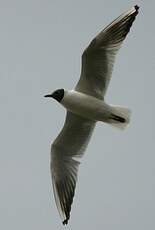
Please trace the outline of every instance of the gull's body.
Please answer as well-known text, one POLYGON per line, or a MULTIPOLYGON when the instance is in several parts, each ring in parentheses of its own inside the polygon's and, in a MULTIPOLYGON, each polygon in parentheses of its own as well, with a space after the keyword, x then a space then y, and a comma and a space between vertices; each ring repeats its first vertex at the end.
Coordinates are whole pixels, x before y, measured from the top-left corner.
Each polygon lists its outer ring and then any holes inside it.
MULTIPOLYGON (((112 118, 112 114, 114 117, 114 114, 120 116, 121 116, 121 112, 116 109, 119 107, 115 106, 112 106, 105 103, 104 101, 89 95, 73 90, 69 90, 71 91, 66 91, 64 92, 64 96, 61 102, 60 103, 69 111, 80 116, 85 117, 83 118, 89 119, 93 121, 101 121, 109 123, 114 125, 117 124, 117 121, 113 119, 112 118)), ((124 127, 122 126, 119 127, 121 128, 125 128, 126 124, 130 123, 126 116, 126 122, 123 123, 124 127)), ((126 108, 123 108, 122 115, 124 118, 124 115, 123 111, 130 111, 126 108)))
POLYGON ((51 169, 53 188, 57 207, 63 222, 63 224, 67 224, 70 217, 71 206, 73 199, 76 185, 79 162, 78 158, 82 157, 85 151, 91 137, 97 121, 106 122, 123 130, 128 125, 130 118, 130 110, 122 107, 109 105, 103 100, 111 77, 116 54, 129 31, 135 18, 138 13, 139 6, 135 6, 117 18, 94 38, 88 47, 87 47, 82 56, 82 67, 80 79, 74 90, 69 91, 62 89, 57 90, 53 93, 45 96, 47 97, 51 97, 55 99, 66 108, 67 112, 65 123, 63 128, 60 133, 51 146, 51 169))
POLYGON ((67 110, 76 114, 84 117, 91 120, 96 121, 107 121, 110 115, 111 109, 110 105, 107 104, 101 100, 98 99, 92 96, 78 92, 71 90, 73 91, 69 91, 65 92, 65 95, 61 103, 67 110))

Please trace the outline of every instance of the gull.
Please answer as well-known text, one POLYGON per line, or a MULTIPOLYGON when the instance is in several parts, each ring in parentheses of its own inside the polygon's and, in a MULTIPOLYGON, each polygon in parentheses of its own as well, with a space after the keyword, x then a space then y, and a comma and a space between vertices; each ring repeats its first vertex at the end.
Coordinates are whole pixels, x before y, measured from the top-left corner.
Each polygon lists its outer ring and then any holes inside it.
POLYGON ((45 96, 53 98, 61 104, 66 110, 66 119, 63 128, 51 146, 51 160, 50 165, 53 188, 56 205, 60 215, 63 225, 67 224, 70 217, 71 206, 73 201, 77 179, 78 170, 80 162, 80 159, 83 155, 88 145, 97 121, 105 122, 121 129, 126 128, 130 120, 130 109, 122 107, 109 105, 105 102, 104 97, 111 78, 114 63, 116 55, 121 46, 123 41, 127 35, 138 12, 139 7, 136 4, 134 7, 122 14, 111 23, 96 36, 82 54, 82 65, 80 78, 74 90, 59 89, 45 96))

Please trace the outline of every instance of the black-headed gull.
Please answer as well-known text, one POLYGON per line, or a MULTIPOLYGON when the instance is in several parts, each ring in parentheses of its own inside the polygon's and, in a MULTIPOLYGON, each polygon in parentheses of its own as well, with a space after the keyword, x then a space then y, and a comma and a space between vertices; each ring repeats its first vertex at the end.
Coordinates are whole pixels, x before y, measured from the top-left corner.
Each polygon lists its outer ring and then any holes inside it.
POLYGON ((130 118, 130 109, 106 104, 104 100, 104 96, 111 78, 113 66, 117 52, 126 36, 127 35, 138 12, 139 7, 137 5, 121 15, 96 36, 85 50, 82 56, 82 67, 80 79, 74 90, 67 91, 63 89, 59 89, 50 94, 49 94, 44 97, 52 97, 65 107, 67 111, 66 120, 63 128, 60 133, 51 146, 51 170, 53 187, 56 204, 61 217, 63 224, 67 224, 70 217, 71 205, 73 201, 75 190, 79 165, 80 164, 78 158, 82 157, 88 144, 97 121, 106 122, 123 130, 128 125, 130 118))

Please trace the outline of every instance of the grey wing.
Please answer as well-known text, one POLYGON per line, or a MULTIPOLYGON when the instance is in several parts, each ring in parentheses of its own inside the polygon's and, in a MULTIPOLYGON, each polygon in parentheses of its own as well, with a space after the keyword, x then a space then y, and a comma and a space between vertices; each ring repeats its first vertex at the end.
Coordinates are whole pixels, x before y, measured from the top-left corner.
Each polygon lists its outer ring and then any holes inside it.
POLYGON ((103 99, 111 77, 113 66, 115 59, 116 54, 129 31, 135 18, 138 13, 139 6, 135 6, 128 11, 118 17, 94 38, 88 47, 84 52, 82 56, 82 65, 81 76, 79 81, 75 89, 78 91, 94 96, 100 99, 103 99))
POLYGON ((63 224, 67 224, 70 217, 71 205, 73 201, 77 178, 78 168, 80 163, 77 158, 82 156, 87 146, 95 126, 95 122, 88 120, 77 115, 72 114, 71 112, 67 112, 66 120, 64 126, 62 130, 56 139, 53 143, 51 149, 51 170, 53 187, 55 199, 58 210, 63 222, 63 224))

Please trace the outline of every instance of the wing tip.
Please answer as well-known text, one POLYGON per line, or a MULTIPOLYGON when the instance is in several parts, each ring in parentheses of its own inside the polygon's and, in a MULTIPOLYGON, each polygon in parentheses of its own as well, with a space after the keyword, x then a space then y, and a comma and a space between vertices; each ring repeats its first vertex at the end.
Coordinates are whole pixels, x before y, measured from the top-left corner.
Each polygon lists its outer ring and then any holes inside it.
POLYGON ((63 222, 62 221, 63 225, 67 225, 68 223, 69 218, 66 218, 63 222))
POLYGON ((134 6, 134 7, 137 13, 138 13, 138 11, 140 7, 137 5, 134 6))

